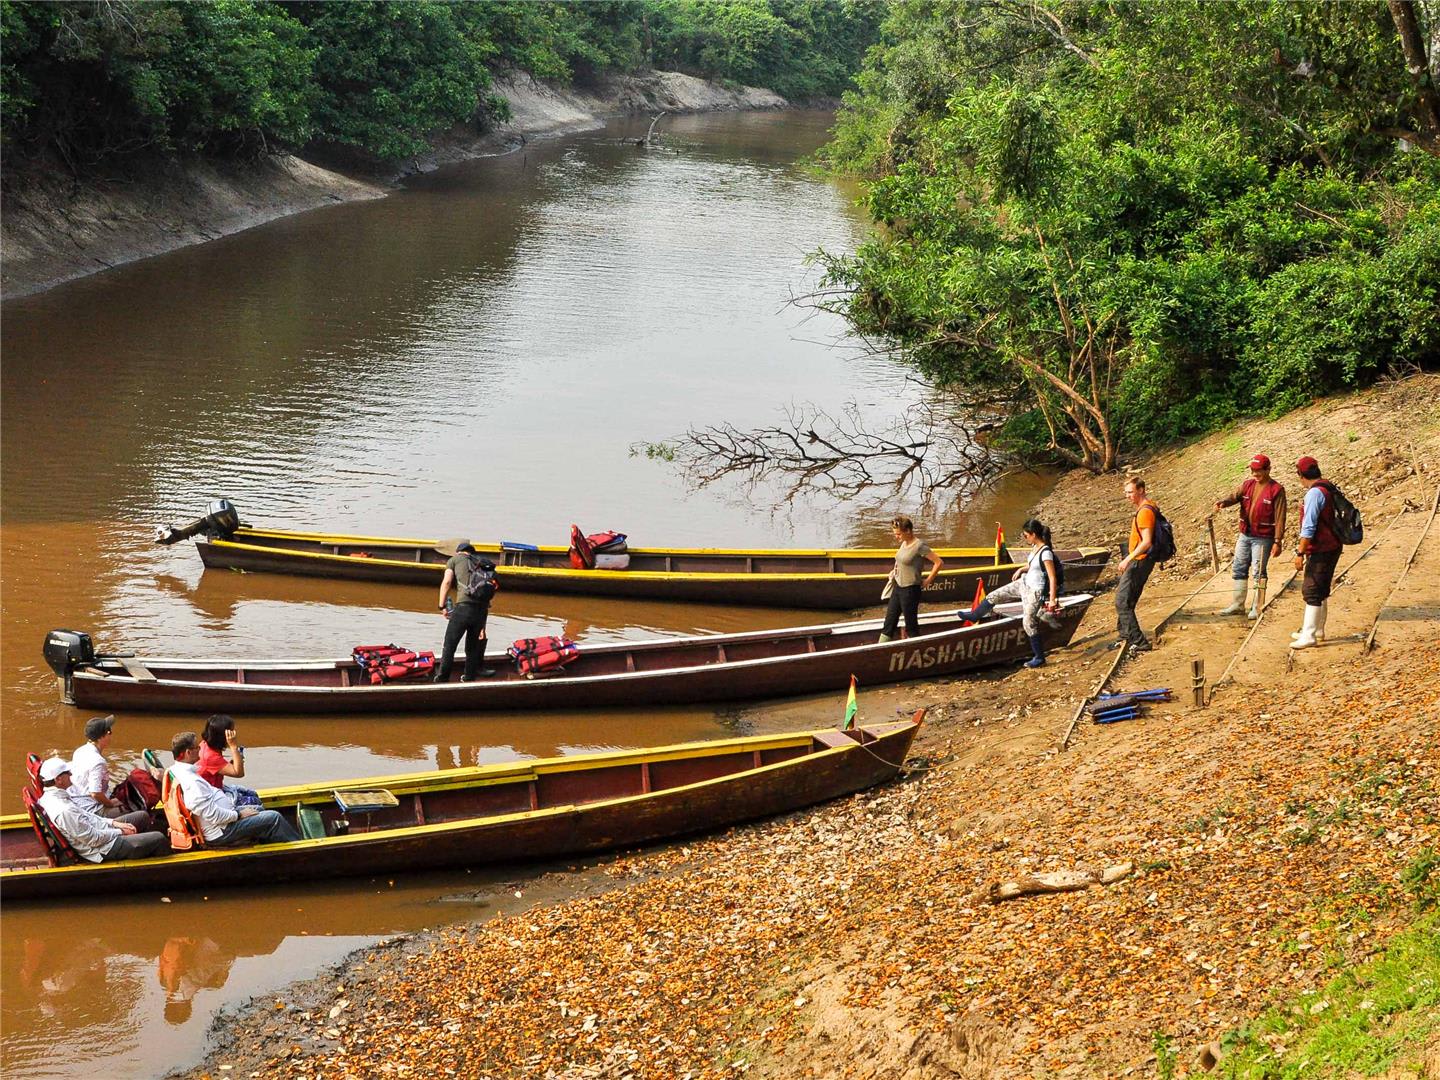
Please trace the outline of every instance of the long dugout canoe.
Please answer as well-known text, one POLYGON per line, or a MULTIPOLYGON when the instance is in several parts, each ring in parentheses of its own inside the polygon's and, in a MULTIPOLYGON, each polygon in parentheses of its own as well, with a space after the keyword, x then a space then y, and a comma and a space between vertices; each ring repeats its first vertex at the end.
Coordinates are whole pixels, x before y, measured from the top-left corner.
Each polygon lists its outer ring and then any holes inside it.
MULTIPOLYGON (((420 712, 636 707, 783 697, 842 688, 853 673, 862 686, 953 675, 1030 656, 1017 604, 1001 604, 989 620, 969 625, 952 613, 921 615, 921 636, 880 643, 881 621, 874 620, 766 631, 588 646, 564 670, 526 679, 502 658, 492 678, 462 684, 458 662, 449 682, 403 681, 370 686, 352 658, 308 660, 108 659, 61 674, 62 699, 86 709, 305 714, 309 713, 420 712)), ((1064 597, 1055 624, 1040 623, 1047 648, 1068 645, 1092 598, 1082 594, 1064 597)))
POLYGON ((304 838, 292 843, 200 850, 136 861, 51 867, 26 815, 0 817, 0 894, 6 903, 94 893, 118 894, 242 884, 249 888, 294 880, 373 875, 563 857, 639 844, 773 816, 856 792, 892 778, 904 763, 924 714, 910 719, 842 731, 831 729, 537 760, 271 789, 259 792, 267 807, 281 812, 304 838), (366 815, 352 810, 344 818, 335 795, 379 790, 393 794, 398 805, 366 815), (336 821, 348 820, 348 834, 336 835, 336 821))
MULTIPOLYGON (((575 594, 615 598, 828 610, 848 610, 877 605, 894 561, 894 552, 886 549, 630 549, 628 570, 574 569, 564 546, 517 550, 498 543, 475 544, 476 551, 495 561, 503 591, 575 594)), ((246 528, 222 538, 196 538, 196 545, 205 567, 438 586, 455 541, 317 534, 246 528)), ((1004 548, 936 548, 947 565, 921 596, 926 603, 969 603, 980 581, 988 591, 1008 582, 1018 567, 1004 548)), ((1093 585, 1108 562, 1108 548, 1092 547, 1057 552, 1065 566, 1066 588, 1080 590, 1093 585)))

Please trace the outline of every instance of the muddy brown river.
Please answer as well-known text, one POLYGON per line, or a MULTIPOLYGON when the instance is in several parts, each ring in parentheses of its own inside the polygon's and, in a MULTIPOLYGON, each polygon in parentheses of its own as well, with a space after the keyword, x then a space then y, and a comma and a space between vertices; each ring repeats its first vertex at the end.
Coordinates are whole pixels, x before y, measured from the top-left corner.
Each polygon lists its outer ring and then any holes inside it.
MULTIPOLYGON (((773 493, 729 485, 691 491, 672 466, 630 450, 701 424, 774 424, 788 404, 855 405, 869 418, 893 416, 913 394, 902 368, 843 343, 839 321, 786 305, 816 283, 806 252, 854 249, 867 228, 850 191, 800 164, 825 138, 829 114, 785 111, 669 119, 663 149, 645 151, 623 140, 649 125, 631 122, 422 176, 386 200, 332 207, 92 277, 4 305, 0 570, 3 574, 1 807, 17 813, 26 751, 71 753, 87 716, 61 704, 39 646, 56 626, 90 631, 101 649, 231 657, 344 655, 357 643, 385 640, 438 650, 444 629, 430 590, 221 572, 204 573, 191 545, 154 546, 154 525, 192 519, 211 497, 228 496, 250 523, 300 529, 565 543, 572 520, 590 532, 616 528, 645 546, 807 546, 887 543, 887 515, 914 506, 843 503, 817 496, 776 506, 773 493)), ((388 881, 362 878, 320 886, 4 907, 0 948, 0 1021, 5 1075, 150 1077, 197 1059, 216 1010, 310 974, 379 936, 527 903, 527 869, 388 881)), ((831 695, 774 705, 561 715, 238 719, 251 785, 260 786, 681 741, 831 723, 841 715, 844 686, 831 695)), ((815 614, 500 594, 490 624, 492 642, 563 632, 584 643, 825 621, 815 614)), ((961 511, 925 519, 932 543, 990 543, 997 515, 1013 530, 1046 482, 1022 476, 961 511)), ((203 716, 123 714, 109 752, 113 775, 203 716)))

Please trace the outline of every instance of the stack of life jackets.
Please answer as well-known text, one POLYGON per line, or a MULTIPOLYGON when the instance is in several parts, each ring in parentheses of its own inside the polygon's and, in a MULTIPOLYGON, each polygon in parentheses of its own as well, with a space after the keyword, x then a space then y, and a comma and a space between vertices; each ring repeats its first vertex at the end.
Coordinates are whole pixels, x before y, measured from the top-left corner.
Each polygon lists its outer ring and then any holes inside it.
POLYGON ((518 671, 527 677, 561 669, 579 655, 579 649, 575 642, 563 636, 517 639, 506 652, 515 663, 518 671))
POLYGON ((417 652, 391 644, 385 645, 358 646, 353 651, 353 658, 372 685, 377 685, 417 677, 431 677, 435 668, 435 657, 433 652, 417 652))
POLYGON ((572 525, 569 555, 571 564, 575 569, 594 569, 619 570, 628 568, 629 560, 626 534, 610 531, 587 535, 583 534, 577 525, 572 525))

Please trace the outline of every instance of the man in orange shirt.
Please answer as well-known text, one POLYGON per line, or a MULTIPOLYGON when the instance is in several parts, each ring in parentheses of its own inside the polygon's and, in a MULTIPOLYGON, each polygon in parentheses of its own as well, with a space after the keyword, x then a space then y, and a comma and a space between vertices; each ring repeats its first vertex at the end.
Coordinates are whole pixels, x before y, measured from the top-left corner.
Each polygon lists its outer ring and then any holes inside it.
POLYGON ((1153 647, 1142 631, 1135 613, 1136 605, 1153 569, 1153 562, 1149 556, 1154 540, 1157 516, 1155 505, 1147 498, 1145 481, 1138 476, 1126 479, 1124 490, 1125 497, 1136 509, 1130 532, 1128 554, 1120 563, 1118 569, 1120 575, 1115 594, 1117 617, 1118 646, 1129 644, 1135 651, 1148 651, 1153 647))

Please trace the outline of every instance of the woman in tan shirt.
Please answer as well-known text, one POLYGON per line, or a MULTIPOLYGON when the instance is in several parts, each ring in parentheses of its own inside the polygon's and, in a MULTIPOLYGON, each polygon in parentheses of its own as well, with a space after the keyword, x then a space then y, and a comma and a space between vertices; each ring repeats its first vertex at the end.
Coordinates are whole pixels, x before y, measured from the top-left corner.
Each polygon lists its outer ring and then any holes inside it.
POLYGON ((886 591, 888 595, 888 608, 879 642, 892 641, 897 631, 900 615, 904 614, 907 638, 919 635, 918 610, 922 588, 931 584, 944 564, 943 559, 915 536, 911 518, 897 515, 891 523, 898 547, 886 591), (929 572, 920 580, 925 562, 930 564, 929 572))

